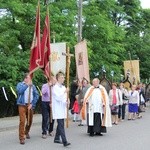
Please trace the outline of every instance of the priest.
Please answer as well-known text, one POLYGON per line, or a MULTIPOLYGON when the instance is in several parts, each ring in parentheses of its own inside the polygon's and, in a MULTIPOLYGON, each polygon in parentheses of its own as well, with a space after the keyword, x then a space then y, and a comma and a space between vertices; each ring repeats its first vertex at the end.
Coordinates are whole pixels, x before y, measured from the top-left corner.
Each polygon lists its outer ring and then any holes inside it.
POLYGON ((112 125, 111 120, 111 116, 109 104, 109 100, 108 95, 105 88, 101 85, 100 86, 100 82, 98 78, 94 78, 92 83, 93 85, 87 91, 84 98, 84 103, 81 112, 82 118, 83 120, 87 120, 88 130, 89 135, 91 136, 98 135, 102 136, 101 132, 106 132, 106 127, 111 127, 112 125))

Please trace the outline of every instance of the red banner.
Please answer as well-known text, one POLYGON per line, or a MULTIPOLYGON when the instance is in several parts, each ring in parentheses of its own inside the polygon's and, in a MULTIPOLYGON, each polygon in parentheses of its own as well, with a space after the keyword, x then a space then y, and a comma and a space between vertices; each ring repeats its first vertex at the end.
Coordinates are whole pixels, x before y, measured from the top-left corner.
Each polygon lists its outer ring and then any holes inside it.
POLYGON ((41 68, 40 64, 41 58, 41 50, 40 35, 40 6, 38 2, 38 6, 36 14, 36 21, 35 26, 34 35, 31 48, 30 59, 30 64, 29 69, 31 77, 33 76, 33 72, 39 68, 40 66, 41 68))
POLYGON ((51 54, 50 49, 50 31, 49 18, 49 14, 47 9, 47 14, 45 20, 45 25, 42 39, 41 44, 41 52, 42 56, 41 63, 40 63, 42 67, 42 71, 43 70, 46 77, 49 78, 50 76, 51 69, 50 68, 50 60, 49 62, 50 56, 50 52, 51 54))

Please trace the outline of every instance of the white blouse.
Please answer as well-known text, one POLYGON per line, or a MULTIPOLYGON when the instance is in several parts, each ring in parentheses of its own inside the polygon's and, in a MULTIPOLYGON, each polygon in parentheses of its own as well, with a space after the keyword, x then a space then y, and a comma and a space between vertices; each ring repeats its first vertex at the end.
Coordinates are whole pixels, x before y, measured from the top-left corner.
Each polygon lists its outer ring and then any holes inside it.
POLYGON ((139 106, 139 92, 137 91, 129 91, 129 103, 134 104, 138 104, 139 106))

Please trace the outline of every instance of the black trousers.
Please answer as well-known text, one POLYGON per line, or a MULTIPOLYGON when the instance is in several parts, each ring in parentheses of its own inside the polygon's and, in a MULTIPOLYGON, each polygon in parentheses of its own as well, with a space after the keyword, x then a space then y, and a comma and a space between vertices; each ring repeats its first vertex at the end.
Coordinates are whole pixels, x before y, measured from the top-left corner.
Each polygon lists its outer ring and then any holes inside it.
POLYGON ((66 135, 65 134, 64 123, 64 119, 57 119, 57 125, 56 134, 54 140, 59 140, 60 142, 60 136, 61 138, 63 143, 67 143, 66 135))
POLYGON ((118 118, 120 119, 122 116, 122 119, 125 119, 125 116, 126 104, 122 104, 124 105, 119 105, 118 118))
POLYGON ((41 105, 42 103, 42 134, 47 134, 47 130, 50 134, 53 130, 54 122, 54 121, 53 119, 51 123, 50 120, 51 119, 50 116, 50 109, 51 109, 49 105, 49 102, 44 102, 42 101, 41 105))
MULTIPOLYGON (((88 131, 87 132, 90 133, 91 135, 95 133, 101 133, 101 123, 103 122, 101 121, 101 114, 100 113, 94 113, 94 120, 93 121, 94 121, 94 125, 93 126, 89 126, 89 117, 88 117, 88 131)), ((90 116, 88 115, 88 116, 90 116)))
POLYGON ((75 96, 71 96, 69 109, 72 109, 73 105, 75 101, 75 96))

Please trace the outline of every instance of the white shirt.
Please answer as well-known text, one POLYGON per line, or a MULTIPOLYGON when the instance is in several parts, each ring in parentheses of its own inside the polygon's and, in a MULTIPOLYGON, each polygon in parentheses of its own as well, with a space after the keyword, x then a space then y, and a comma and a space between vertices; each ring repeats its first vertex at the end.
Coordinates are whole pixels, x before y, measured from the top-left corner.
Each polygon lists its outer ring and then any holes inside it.
POLYGON ((102 96, 99 88, 95 88, 92 94, 91 101, 90 99, 91 103, 90 101, 92 108, 93 106, 93 112, 96 113, 96 112, 99 113, 103 113, 103 108, 102 110, 103 106, 102 101, 102 96))
POLYGON ((67 102, 66 104, 67 100, 67 93, 64 91, 66 91, 66 87, 57 83, 53 86, 52 91, 52 107, 53 119, 63 119, 67 117, 67 112, 66 114, 67 110, 67 102))
POLYGON ((129 91, 129 103, 134 104, 138 104, 139 106, 139 92, 135 90, 136 91, 129 91))
MULTIPOLYGON (((24 93, 24 97, 25 103, 28 103, 29 93, 29 86, 25 91, 24 93)), ((32 103, 33 99, 33 88, 31 86, 30 99, 30 103, 32 103)))
MULTIPOLYGON (((116 97, 117 101, 116 105, 122 105, 123 103, 122 97, 122 93, 120 89, 116 89, 116 97)), ((112 88, 109 92, 109 96, 110 102, 109 101, 110 105, 112 105, 113 99, 113 92, 112 88)))

